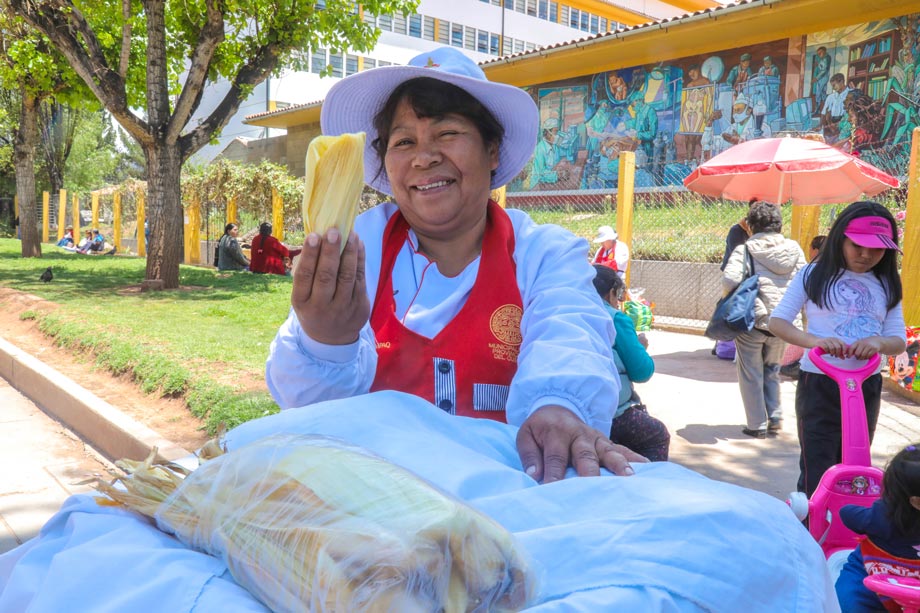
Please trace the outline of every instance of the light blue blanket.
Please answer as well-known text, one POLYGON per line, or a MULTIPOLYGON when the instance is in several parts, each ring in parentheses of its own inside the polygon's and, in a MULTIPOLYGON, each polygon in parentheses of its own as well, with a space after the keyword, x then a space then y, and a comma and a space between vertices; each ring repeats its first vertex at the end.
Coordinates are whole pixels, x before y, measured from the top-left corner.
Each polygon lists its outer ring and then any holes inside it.
MULTIPOLYGON (((286 432, 331 435, 366 448, 410 470, 489 515, 514 533, 538 574, 539 596, 531 612, 680 611, 810 612, 839 611, 822 552, 784 503, 765 494, 709 479, 672 463, 637 465, 634 477, 571 478, 541 486, 523 473, 515 448, 516 428, 492 421, 453 417, 414 397, 390 391, 291 410, 244 424, 226 435, 231 450, 270 434, 286 432)), ((0 611, 44 612, 75 611, 135 611, 154 612, 217 611, 224 613, 267 610, 233 581, 221 560, 186 548, 139 516, 117 509, 100 507, 88 496, 75 496, 68 500, 37 538, 0 557, 0 611)))

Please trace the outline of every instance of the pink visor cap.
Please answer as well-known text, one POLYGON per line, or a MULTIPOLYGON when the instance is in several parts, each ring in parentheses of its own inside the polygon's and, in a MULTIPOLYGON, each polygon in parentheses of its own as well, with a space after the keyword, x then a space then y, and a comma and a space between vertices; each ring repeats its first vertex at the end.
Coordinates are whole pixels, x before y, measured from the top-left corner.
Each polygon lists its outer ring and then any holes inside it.
POLYGON ((879 216, 864 216, 852 220, 845 229, 844 234, 858 245, 870 248, 893 249, 902 252, 893 238, 893 230, 891 224, 886 218, 879 216))

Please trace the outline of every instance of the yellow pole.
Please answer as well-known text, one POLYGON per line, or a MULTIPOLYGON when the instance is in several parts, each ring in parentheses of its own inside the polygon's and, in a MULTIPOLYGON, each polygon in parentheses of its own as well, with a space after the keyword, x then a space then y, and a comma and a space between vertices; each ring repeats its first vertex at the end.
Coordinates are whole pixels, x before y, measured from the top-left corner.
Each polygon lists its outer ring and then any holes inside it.
POLYGON ((43 191, 42 208, 43 215, 42 242, 49 242, 49 227, 50 205, 50 195, 48 191, 43 191))
POLYGON ((819 234, 819 222, 821 210, 821 206, 809 205, 793 205, 790 236, 794 240, 798 242, 808 259, 810 251, 810 244, 813 238, 819 234))
POLYGON ((906 214, 903 245, 902 270, 903 298, 902 304, 905 323, 910 326, 920 326, 920 128, 914 128, 912 135, 912 140, 910 160, 908 170, 908 189, 906 214))
POLYGON ((502 209, 506 208, 507 201, 506 200, 506 186, 502 186, 491 191, 490 198, 498 204, 502 209))
POLYGON ((237 223, 237 203, 236 198, 237 197, 233 196, 228 200, 227 204, 226 223, 237 223))
POLYGON ((64 232, 66 214, 67 196, 66 190, 62 189, 59 192, 59 202, 57 224, 57 230, 58 234, 57 239, 58 241, 63 238, 64 232))
MULTIPOLYGON (((635 153, 631 151, 620 151, 619 156, 619 161, 616 218, 616 229, 618 236, 618 241, 623 241, 632 250, 635 165, 635 153)), ((632 266, 628 266, 625 277, 626 286, 629 287, 631 270, 632 266)))
POLYGON ((196 264, 200 263, 200 229, 201 225, 200 202, 197 194, 193 194, 191 203, 187 209, 185 217, 186 221, 185 226, 185 262, 191 264, 196 264))
MULTIPOLYGON (((121 253, 122 226, 121 209, 121 193, 115 192, 113 196, 113 244, 117 253, 121 253)), ((94 192, 94 211, 93 215, 95 220, 98 207, 98 194, 94 192)))
MULTIPOLYGON (((75 240, 75 244, 78 242, 76 237, 79 237, 80 229, 80 223, 79 202, 78 195, 74 194, 72 199, 73 221, 73 236, 75 240)), ((94 224, 93 227, 99 227, 94 224)))
POLYGON ((19 211, 18 194, 17 194, 15 195, 14 196, 14 218, 18 218, 19 216, 19 211))
POLYGON ((145 232, 144 228, 146 219, 145 214, 145 193, 141 190, 136 191, 137 207, 137 223, 136 227, 137 245, 137 252, 139 256, 146 257, 147 253, 145 239, 145 232))
POLYGON ((283 242, 284 238, 284 223, 282 203, 282 199, 277 189, 273 187, 272 190, 272 222, 273 230, 272 235, 278 240, 283 242))
POLYGON ((99 193, 94 191, 95 192, 91 192, 91 211, 92 227, 98 227, 99 217, 99 193))

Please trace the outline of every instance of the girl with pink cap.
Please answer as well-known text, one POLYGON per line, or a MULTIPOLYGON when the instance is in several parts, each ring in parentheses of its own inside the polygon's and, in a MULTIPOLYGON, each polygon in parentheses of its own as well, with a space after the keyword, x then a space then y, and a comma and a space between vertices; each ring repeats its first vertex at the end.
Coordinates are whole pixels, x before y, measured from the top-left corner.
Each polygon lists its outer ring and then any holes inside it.
MULTIPOLYGON (((902 288, 897 266, 898 240, 894 218, 886 208, 875 202, 864 201, 851 204, 837 217, 817 258, 796 275, 770 319, 770 331, 787 342, 807 349, 818 346, 831 356, 827 361, 847 369, 858 369, 873 354, 897 355, 905 350, 906 339, 902 305, 902 288), (804 307, 807 320, 807 332, 796 328, 792 323, 804 307)), ((800 474, 797 489, 811 496, 825 471, 833 465, 841 462, 841 411, 838 384, 811 363, 807 350, 801 361, 796 396, 796 410, 800 443, 800 474)), ((870 441, 873 437, 879 414, 882 379, 877 371, 863 382, 862 389, 865 401, 870 441)))

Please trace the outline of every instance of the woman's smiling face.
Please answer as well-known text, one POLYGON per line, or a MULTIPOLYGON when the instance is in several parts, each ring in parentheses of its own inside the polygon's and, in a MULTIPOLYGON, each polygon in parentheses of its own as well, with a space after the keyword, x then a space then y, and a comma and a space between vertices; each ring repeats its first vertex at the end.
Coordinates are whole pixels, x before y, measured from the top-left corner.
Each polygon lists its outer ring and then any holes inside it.
POLYGON ((477 125, 465 116, 449 113, 440 117, 419 118, 410 104, 404 99, 397 105, 387 143, 384 165, 396 203, 408 223, 417 233, 434 238, 450 240, 479 225, 484 220, 491 184, 491 173, 498 165, 498 145, 485 143, 477 125))

